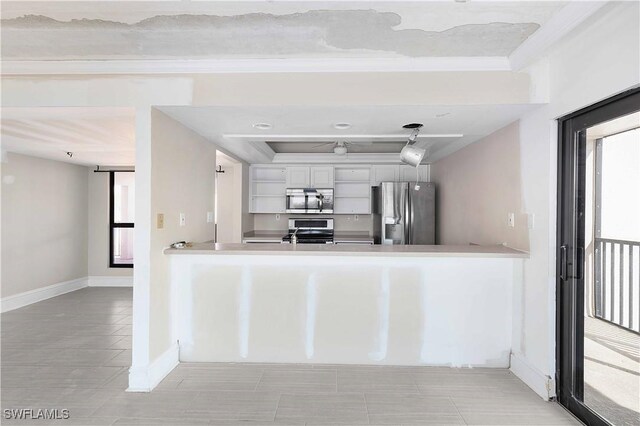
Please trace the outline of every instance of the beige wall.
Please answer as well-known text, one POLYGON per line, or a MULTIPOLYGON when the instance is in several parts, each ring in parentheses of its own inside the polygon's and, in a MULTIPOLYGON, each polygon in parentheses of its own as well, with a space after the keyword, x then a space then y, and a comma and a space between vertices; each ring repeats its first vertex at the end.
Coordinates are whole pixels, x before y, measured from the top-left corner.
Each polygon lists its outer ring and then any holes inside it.
POLYGON ((109 173, 96 173, 89 169, 88 174, 88 268, 88 276, 132 276, 134 271, 130 268, 109 268, 109 173))
POLYGON ((8 296, 87 276, 88 191, 86 167, 9 153, 6 162, 2 166, 2 259, 2 297, 8 296))
POLYGON ((216 152, 217 146, 154 108, 151 115, 151 216, 150 267, 150 340, 149 357, 152 361, 165 352, 173 343, 171 333, 169 310, 170 298, 168 257, 163 254, 163 250, 174 242, 183 240, 200 242, 214 239, 214 224, 206 222, 208 212, 214 212, 216 152), (159 213, 164 214, 164 229, 156 229, 156 215, 159 213), (179 227, 179 213, 186 214, 186 226, 179 227))
POLYGON ((514 122, 479 141, 433 164, 431 168, 431 179, 437 184, 437 227, 439 244, 505 244, 511 247, 529 251, 527 217, 522 208, 520 170, 519 123, 514 122), (509 212, 515 213, 515 227, 509 227, 507 220, 509 212))

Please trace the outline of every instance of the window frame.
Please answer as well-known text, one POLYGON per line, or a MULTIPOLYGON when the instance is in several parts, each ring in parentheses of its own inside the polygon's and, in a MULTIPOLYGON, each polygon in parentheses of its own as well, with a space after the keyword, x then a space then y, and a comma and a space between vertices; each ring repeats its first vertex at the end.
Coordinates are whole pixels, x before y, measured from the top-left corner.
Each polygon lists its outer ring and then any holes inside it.
POLYGON ((134 222, 123 222, 115 223, 115 179, 116 173, 136 173, 133 171, 109 171, 109 268, 133 268, 135 263, 114 263, 114 230, 122 228, 134 228, 134 222))

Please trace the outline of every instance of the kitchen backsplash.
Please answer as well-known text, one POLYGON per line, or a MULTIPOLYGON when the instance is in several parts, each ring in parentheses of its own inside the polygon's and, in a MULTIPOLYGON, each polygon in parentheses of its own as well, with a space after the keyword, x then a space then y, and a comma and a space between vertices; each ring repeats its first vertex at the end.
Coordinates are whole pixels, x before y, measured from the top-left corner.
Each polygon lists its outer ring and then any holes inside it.
POLYGON ((276 214, 253 214, 254 220, 254 227, 255 231, 288 230, 288 219, 291 217, 301 217, 306 219, 316 217, 321 217, 325 218, 330 217, 334 218, 334 227, 336 231, 363 231, 372 232, 372 215, 358 215, 358 220, 355 220, 355 215, 324 215, 320 216, 306 215, 296 215, 280 214, 280 219, 276 221, 276 214))

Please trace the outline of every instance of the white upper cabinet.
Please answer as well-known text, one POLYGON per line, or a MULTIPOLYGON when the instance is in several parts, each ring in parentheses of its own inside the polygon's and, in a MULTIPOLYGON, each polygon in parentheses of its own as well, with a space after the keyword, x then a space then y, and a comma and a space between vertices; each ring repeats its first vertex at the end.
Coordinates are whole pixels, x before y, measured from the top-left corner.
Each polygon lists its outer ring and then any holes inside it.
POLYGON ((371 168, 368 166, 341 166, 335 168, 335 179, 334 210, 335 214, 367 214, 371 213, 371 168))
POLYGON ((429 165, 421 165, 417 168, 406 165, 370 165, 366 164, 344 165, 280 165, 271 164, 267 165, 251 165, 250 170, 250 204, 249 208, 251 213, 284 213, 286 201, 285 193, 287 188, 334 188, 334 214, 369 214, 371 210, 371 186, 376 186, 385 181, 416 181, 416 177, 421 181, 429 181, 429 165))
POLYGON ((286 168, 287 172, 287 188, 334 188, 334 166, 289 166, 286 168))
POLYGON ((428 182, 428 165, 422 165, 418 166, 416 172, 416 167, 411 166, 407 165, 400 165, 399 168, 400 176, 399 181, 403 182, 406 181, 411 181, 428 182))
POLYGON ((307 188, 311 186, 310 170, 310 166, 288 166, 286 169, 287 173, 286 184, 287 188, 307 188))
POLYGON ((334 166, 311 166, 310 168, 311 188, 334 188, 334 166))
POLYGON ((371 169, 371 186, 378 186, 382 182, 394 182, 399 181, 399 165, 373 165, 371 169))
POLYGON ((281 166, 263 165, 252 165, 250 168, 250 200, 249 209, 250 213, 285 213, 286 172, 286 168, 281 166))

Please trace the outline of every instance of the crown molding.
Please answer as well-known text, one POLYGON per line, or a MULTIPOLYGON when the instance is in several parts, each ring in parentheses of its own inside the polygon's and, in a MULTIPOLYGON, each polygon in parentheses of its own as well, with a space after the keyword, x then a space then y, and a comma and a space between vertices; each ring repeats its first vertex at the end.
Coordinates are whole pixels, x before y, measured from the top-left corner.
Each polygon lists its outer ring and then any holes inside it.
POLYGON ((571 1, 556 13, 540 28, 527 39, 509 55, 510 69, 515 71, 519 71, 531 64, 541 57, 547 50, 575 28, 590 17, 597 11, 609 2, 607 1, 571 1))
MULTIPOLYGON (((383 141, 401 141, 406 142, 409 135, 408 133, 387 134, 270 134, 266 133, 256 134, 235 134, 227 133, 222 136, 226 139, 238 139, 250 141, 280 141, 303 142, 312 142, 333 141, 343 139, 347 141, 362 140, 368 141, 372 140, 383 141)), ((437 138, 460 138, 465 135, 459 133, 439 134, 430 134, 424 133, 417 136, 418 140, 437 138)))
POLYGON ((508 57, 438 57, 418 58, 396 57, 394 58, 336 58, 290 59, 213 59, 191 60, 186 59, 168 60, 71 60, 17 61, 5 60, 1 62, 2 74, 6 76, 17 75, 75 75, 98 74, 177 74, 242 73, 271 73, 304 72, 314 73, 329 72, 426 72, 449 71, 508 71, 512 69, 508 57))

